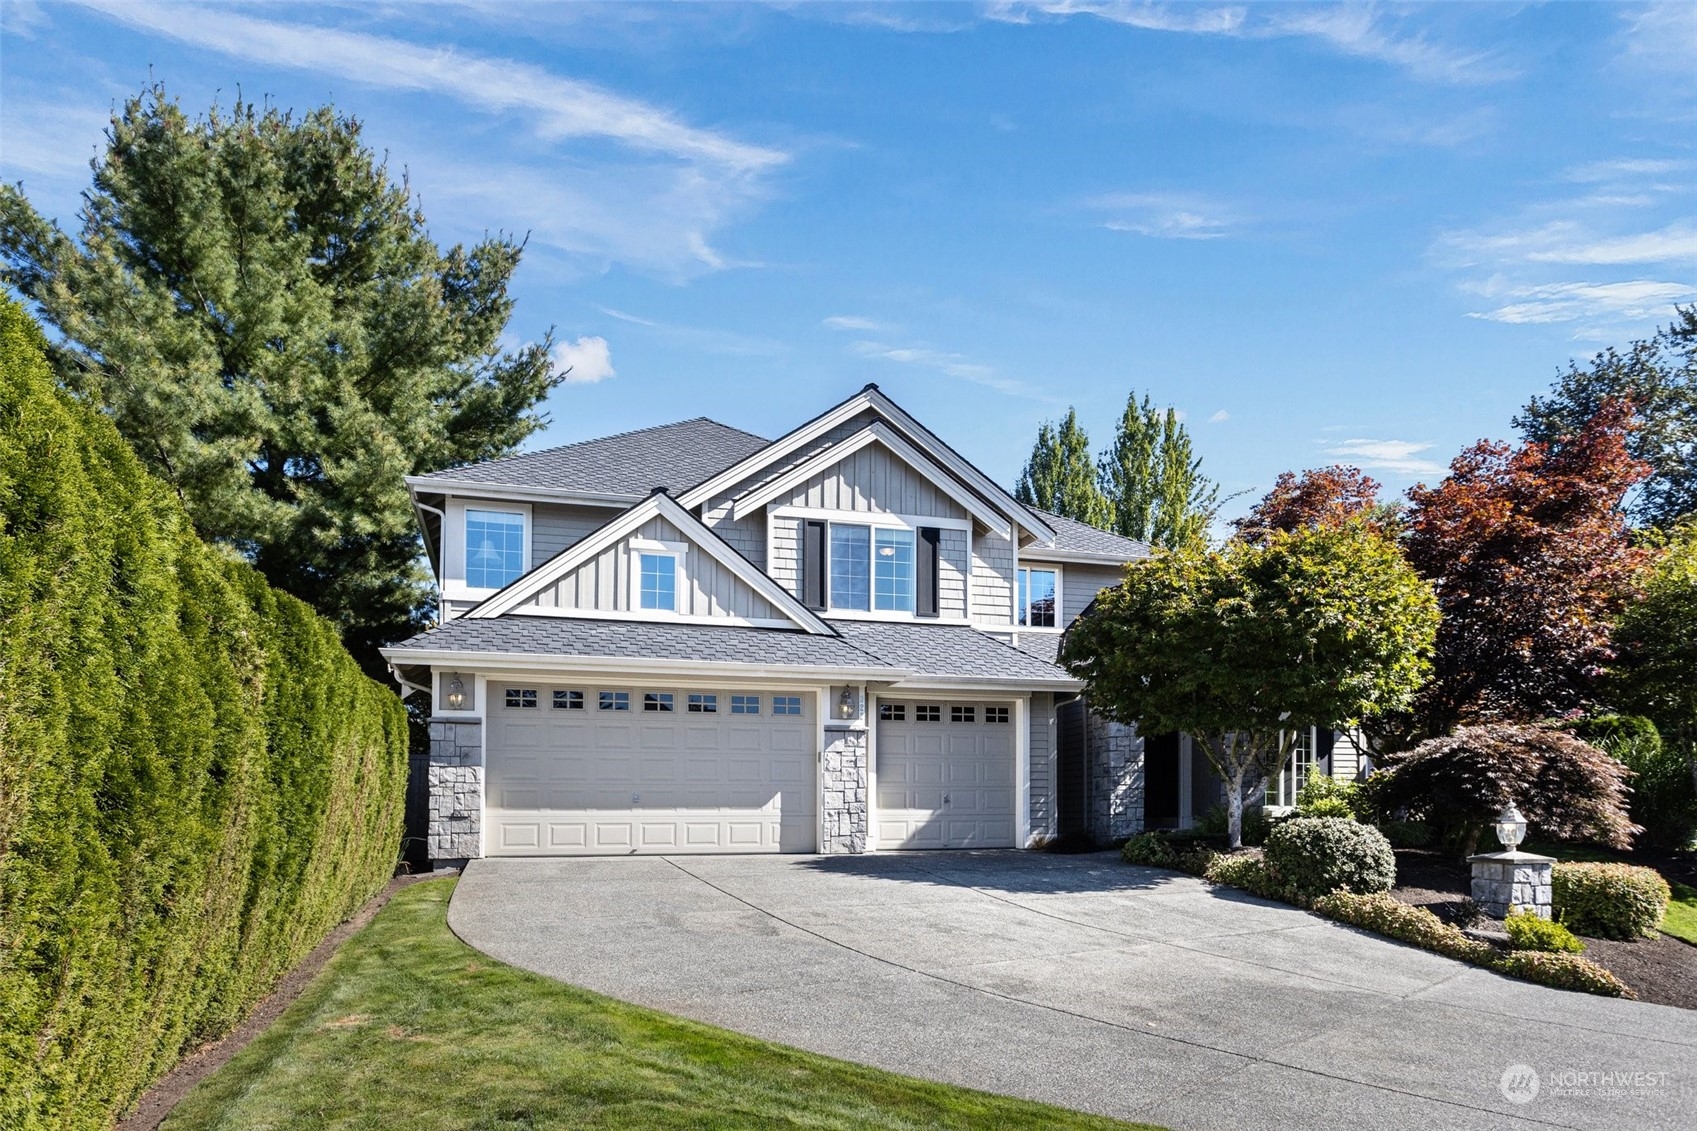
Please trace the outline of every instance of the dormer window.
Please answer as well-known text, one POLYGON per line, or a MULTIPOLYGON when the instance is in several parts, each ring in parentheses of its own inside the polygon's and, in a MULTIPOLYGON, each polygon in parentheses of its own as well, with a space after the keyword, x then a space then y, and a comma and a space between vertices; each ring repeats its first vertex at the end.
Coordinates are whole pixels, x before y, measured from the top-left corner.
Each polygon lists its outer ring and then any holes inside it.
POLYGON ((648 610, 676 611, 676 558, 669 554, 642 552, 639 558, 639 592, 640 608, 648 610))
POLYGON ((829 606, 830 610, 914 612, 916 580, 914 531, 910 529, 830 522, 830 577, 829 606))
POLYGON ((465 567, 467 588, 493 590, 505 587, 525 572, 525 514, 512 512, 469 508, 465 512, 465 567))

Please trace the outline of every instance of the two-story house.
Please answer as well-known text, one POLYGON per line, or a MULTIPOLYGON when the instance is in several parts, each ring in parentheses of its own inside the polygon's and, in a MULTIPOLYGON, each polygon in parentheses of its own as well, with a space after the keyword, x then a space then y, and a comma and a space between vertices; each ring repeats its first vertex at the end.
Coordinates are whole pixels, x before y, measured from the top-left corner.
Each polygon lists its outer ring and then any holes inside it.
POLYGON ((1146 546, 1025 506, 871 385, 773 442, 703 418, 414 477, 408 481, 440 588, 442 624, 384 652, 403 687, 432 697, 428 848, 435 861, 494 855, 860 851, 936 847, 1017 847, 1072 828, 1109 839, 1149 825, 1182 824, 1219 801, 1219 785, 1185 738, 1149 739, 1094 718, 1078 698, 1082 684, 1053 662, 1060 632, 1146 546))

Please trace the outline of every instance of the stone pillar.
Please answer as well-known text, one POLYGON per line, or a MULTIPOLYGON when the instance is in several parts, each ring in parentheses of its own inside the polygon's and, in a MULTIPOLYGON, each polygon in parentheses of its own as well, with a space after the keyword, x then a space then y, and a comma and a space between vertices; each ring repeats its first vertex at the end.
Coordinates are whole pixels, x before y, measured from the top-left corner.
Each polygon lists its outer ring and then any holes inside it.
POLYGON ((1144 821, 1144 742, 1134 726, 1110 721, 1086 711, 1088 811, 1089 832, 1099 843, 1123 840, 1143 831, 1144 821))
POLYGON ((430 721, 428 855, 432 861, 461 861, 481 856, 481 828, 484 760, 481 721, 474 719, 438 719, 430 721))
POLYGON ((840 726, 827 723, 821 775, 822 835, 819 852, 828 854, 863 853, 868 849, 868 732, 865 725, 840 726))
POLYGON ((1472 867, 1471 896, 1486 915, 1498 919, 1504 918, 1512 908, 1531 909, 1542 919, 1552 919, 1552 901, 1551 886, 1554 859, 1540 855, 1511 851, 1475 855, 1468 858, 1472 867))

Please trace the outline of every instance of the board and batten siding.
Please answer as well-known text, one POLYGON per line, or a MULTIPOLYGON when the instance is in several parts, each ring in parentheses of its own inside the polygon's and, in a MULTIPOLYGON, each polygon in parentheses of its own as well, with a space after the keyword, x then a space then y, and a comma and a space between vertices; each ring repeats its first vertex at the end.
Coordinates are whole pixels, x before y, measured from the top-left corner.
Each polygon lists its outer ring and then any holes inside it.
POLYGON ((567 505, 537 502, 531 506, 532 522, 531 540, 532 554, 531 569, 556 556, 620 514, 620 508, 567 505))
POLYGON ((1031 698, 1029 716, 1030 827, 1033 834, 1053 834, 1054 730, 1054 696, 1047 692, 1034 692, 1031 698))
POLYGON ((938 489, 929 478, 875 443, 855 452, 816 475, 790 493, 786 501, 790 505, 822 509, 960 520, 968 516, 958 503, 938 489))
MULTIPOLYGON (((688 616, 736 617, 758 620, 784 619, 784 614, 724 565, 693 543, 678 562, 676 613, 688 616)), ((561 578, 523 606, 606 612, 635 611, 637 603, 631 590, 632 547, 626 538, 561 578)), ((649 541, 689 542, 677 528, 661 517, 646 522, 634 537, 649 541)))

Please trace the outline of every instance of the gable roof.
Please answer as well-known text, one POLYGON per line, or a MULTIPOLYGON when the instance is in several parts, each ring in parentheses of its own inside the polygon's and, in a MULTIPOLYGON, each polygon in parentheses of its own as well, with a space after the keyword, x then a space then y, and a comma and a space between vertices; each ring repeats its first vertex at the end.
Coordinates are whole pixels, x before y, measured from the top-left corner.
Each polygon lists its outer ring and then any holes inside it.
POLYGON ((1039 513, 1024 507, 1005 490, 882 393, 875 384, 868 384, 859 392, 768 445, 711 476, 679 495, 679 503, 694 509, 781 459, 802 449, 832 429, 853 419, 859 413, 869 409, 879 414, 894 432, 923 452, 1015 522, 1027 528, 1041 540, 1050 541, 1056 534, 1039 513))
MULTIPOLYGON (((665 492, 657 491, 602 525, 463 614, 477 621, 512 614, 524 603, 606 549, 637 533, 648 520, 657 516, 670 522, 678 531, 738 577, 804 631, 828 636, 830 627, 764 571, 735 550, 665 492)), ((676 624, 676 619, 656 614, 656 622, 676 624)))
POLYGON ((1026 510, 1041 517, 1056 533, 1052 542, 1035 544, 1021 549, 1021 556, 1042 559, 1046 553, 1053 553, 1060 561, 1075 557, 1117 564, 1149 556, 1151 548, 1148 543, 1099 529, 1077 520, 1028 506, 1026 510))
POLYGON ((409 477, 410 486, 441 490, 458 485, 482 484, 491 486, 550 489, 596 495, 626 496, 635 501, 661 486, 672 492, 687 488, 766 447, 770 442, 751 433, 702 417, 409 477))

